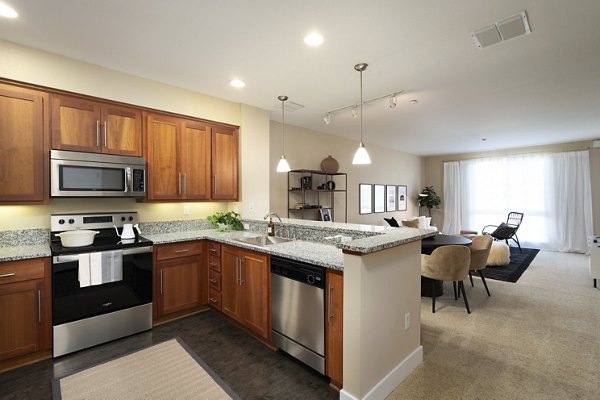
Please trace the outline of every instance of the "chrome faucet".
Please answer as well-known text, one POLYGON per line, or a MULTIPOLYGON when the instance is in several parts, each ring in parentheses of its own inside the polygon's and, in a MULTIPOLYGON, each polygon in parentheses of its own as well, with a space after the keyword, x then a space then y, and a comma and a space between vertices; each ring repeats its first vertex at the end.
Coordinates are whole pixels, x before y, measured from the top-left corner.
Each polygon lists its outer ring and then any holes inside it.
POLYGON ((278 214, 272 211, 265 215, 263 219, 265 220, 271 216, 275 216, 279 220, 280 224, 284 225, 281 219, 278 215, 278 214))
POLYGON ((281 219, 275 212, 271 211, 264 217, 265 221, 269 217, 269 221, 267 227, 267 232, 268 236, 275 236, 275 226, 272 221, 271 216, 273 216, 277 217, 281 225, 283 226, 282 220, 281 219))

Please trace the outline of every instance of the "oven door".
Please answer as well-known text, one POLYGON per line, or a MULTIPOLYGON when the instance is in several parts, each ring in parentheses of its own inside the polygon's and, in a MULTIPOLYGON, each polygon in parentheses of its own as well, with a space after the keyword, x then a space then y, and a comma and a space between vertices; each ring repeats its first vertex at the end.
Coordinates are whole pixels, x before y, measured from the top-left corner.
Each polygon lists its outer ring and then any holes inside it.
MULTIPOLYGON (((83 254, 53 256, 52 268, 52 317, 54 326, 95 316, 150 303, 152 302, 152 245, 147 247, 131 248, 122 250, 122 258, 119 263, 122 267, 122 279, 106 283, 80 285, 80 272, 79 267, 83 254)), ((94 254, 102 256, 105 252, 94 254)), ((90 268, 99 267, 92 264, 90 268)))

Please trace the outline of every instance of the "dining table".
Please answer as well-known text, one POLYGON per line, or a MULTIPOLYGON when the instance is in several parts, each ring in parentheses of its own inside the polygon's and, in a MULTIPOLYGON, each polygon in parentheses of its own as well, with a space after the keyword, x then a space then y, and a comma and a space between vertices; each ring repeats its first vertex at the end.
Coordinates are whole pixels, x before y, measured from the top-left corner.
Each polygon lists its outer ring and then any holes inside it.
MULTIPOLYGON (((425 254, 429 255, 438 247, 449 245, 457 245, 470 246, 472 242, 470 239, 460 236, 454 235, 439 234, 425 238, 421 240, 421 254, 425 254)), ((436 297, 443 295, 443 282, 425 277, 421 275, 421 297, 431 297, 432 289, 432 284, 435 288, 435 293, 436 297)))

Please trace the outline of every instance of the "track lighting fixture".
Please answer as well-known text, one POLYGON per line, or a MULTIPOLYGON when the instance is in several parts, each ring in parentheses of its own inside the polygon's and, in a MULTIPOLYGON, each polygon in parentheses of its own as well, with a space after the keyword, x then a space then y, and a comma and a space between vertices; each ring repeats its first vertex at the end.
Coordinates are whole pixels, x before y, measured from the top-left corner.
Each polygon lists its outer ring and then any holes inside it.
POLYGON ((352 109, 352 114, 353 118, 356 118, 358 116, 358 112, 356 104, 352 109))
POLYGON ((397 104, 397 96, 398 95, 394 94, 389 98, 389 107, 391 108, 395 108, 397 104))
MULTIPOLYGON (((363 101, 362 104, 366 104, 368 103, 386 98, 388 98, 388 102, 389 108, 395 108, 397 104, 398 100, 398 96, 404 92, 403 90, 399 90, 394 92, 385 94, 380 96, 363 101)), ((327 125, 329 125, 333 114, 351 109, 350 110, 354 119, 358 116, 358 104, 354 104, 347 106, 341 107, 327 112, 323 119, 327 125)))
POLYGON ((330 124, 331 120, 331 113, 327 113, 324 118, 323 117, 325 123, 328 125, 330 124))

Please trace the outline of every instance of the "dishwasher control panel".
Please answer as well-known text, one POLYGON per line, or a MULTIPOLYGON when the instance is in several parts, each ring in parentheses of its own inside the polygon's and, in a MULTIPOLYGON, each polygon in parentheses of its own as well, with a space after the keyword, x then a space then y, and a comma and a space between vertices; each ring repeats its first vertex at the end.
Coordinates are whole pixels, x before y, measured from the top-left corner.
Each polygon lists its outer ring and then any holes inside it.
POLYGON ((323 288, 325 287, 325 269, 322 267, 309 264, 293 260, 271 256, 271 273, 282 276, 312 286, 323 288))

